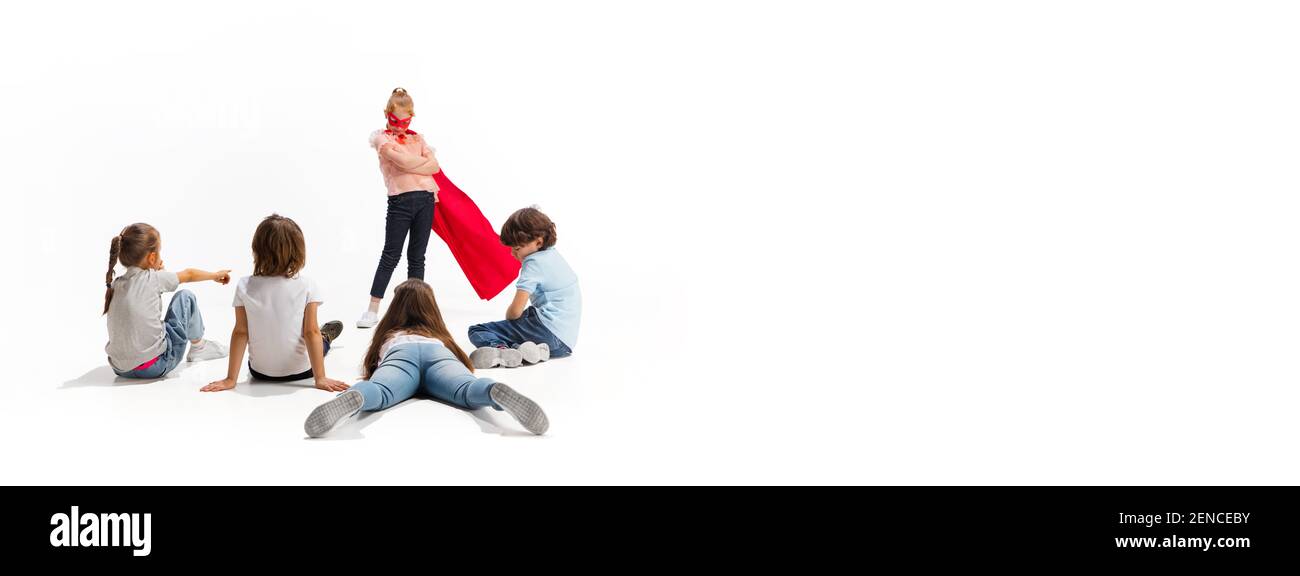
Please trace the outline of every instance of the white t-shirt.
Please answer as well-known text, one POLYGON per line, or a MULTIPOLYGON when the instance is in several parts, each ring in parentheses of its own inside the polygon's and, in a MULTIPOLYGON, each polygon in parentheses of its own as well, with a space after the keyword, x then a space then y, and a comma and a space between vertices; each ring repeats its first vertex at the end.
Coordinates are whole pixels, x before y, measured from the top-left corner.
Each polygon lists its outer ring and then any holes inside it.
POLYGON ((381 361, 395 345, 413 342, 430 342, 443 345, 442 341, 423 335, 410 333, 403 331, 394 331, 381 346, 379 357, 381 361))
POLYGON ((256 371, 267 376, 289 376, 302 373, 311 369, 303 332, 305 309, 308 303, 323 302, 322 294, 314 281, 301 275, 294 278, 263 276, 242 277, 236 287, 233 306, 244 307, 248 321, 248 342, 249 364, 256 371))

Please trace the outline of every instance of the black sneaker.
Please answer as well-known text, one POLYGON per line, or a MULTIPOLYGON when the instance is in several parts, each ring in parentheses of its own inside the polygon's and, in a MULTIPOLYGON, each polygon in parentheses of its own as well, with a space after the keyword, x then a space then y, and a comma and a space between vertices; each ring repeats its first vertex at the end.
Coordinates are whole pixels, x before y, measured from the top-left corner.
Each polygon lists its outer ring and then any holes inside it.
POLYGON ((325 341, 331 342, 339 336, 343 330, 343 324, 339 321, 331 321, 324 324, 321 328, 321 333, 325 341))

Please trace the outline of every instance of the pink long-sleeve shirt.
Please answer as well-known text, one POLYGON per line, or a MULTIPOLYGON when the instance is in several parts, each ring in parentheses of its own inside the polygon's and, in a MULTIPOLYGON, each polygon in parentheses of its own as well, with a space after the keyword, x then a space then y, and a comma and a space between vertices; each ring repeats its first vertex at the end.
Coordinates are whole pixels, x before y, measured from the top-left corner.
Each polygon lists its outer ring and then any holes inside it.
POLYGON ((400 143, 395 135, 388 134, 382 129, 371 134, 370 144, 377 151, 381 171, 389 196, 420 190, 432 192, 437 201, 438 187, 432 175, 440 170, 433 151, 420 134, 407 134, 405 143, 400 143))

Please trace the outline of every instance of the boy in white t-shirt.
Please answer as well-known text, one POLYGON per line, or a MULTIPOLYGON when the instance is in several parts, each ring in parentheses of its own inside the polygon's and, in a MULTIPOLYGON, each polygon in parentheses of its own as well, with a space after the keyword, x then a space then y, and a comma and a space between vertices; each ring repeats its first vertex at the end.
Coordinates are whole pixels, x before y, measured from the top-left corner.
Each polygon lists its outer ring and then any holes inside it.
POLYGON ((254 259, 254 275, 239 280, 234 299, 236 325, 232 334, 227 378, 203 386, 202 391, 218 391, 234 388, 246 348, 249 355, 249 368, 253 379, 284 382, 314 378, 316 387, 328 391, 344 391, 348 384, 326 377, 324 357, 329 350, 331 341, 338 337, 343 327, 341 322, 331 321, 322 326, 317 325, 317 309, 323 301, 322 294, 314 282, 298 273, 306 264, 305 239, 299 226, 291 219, 274 214, 262 221, 255 232, 252 244, 254 259))

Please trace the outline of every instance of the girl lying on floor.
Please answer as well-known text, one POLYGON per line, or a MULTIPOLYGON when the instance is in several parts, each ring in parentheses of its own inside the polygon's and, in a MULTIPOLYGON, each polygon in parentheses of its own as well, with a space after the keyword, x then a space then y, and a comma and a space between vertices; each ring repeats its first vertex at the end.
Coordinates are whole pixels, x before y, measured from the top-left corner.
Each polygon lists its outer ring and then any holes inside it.
POLYGON ((357 412, 383 410, 410 398, 419 392, 469 410, 487 407, 507 412, 532 434, 541 435, 547 431, 550 423, 540 406, 508 386, 490 379, 475 377, 469 358, 450 335, 439 310, 432 288, 422 280, 408 279, 394 290, 392 304, 377 325, 363 364, 364 380, 313 410, 305 422, 305 430, 309 437, 321 437, 357 412))

